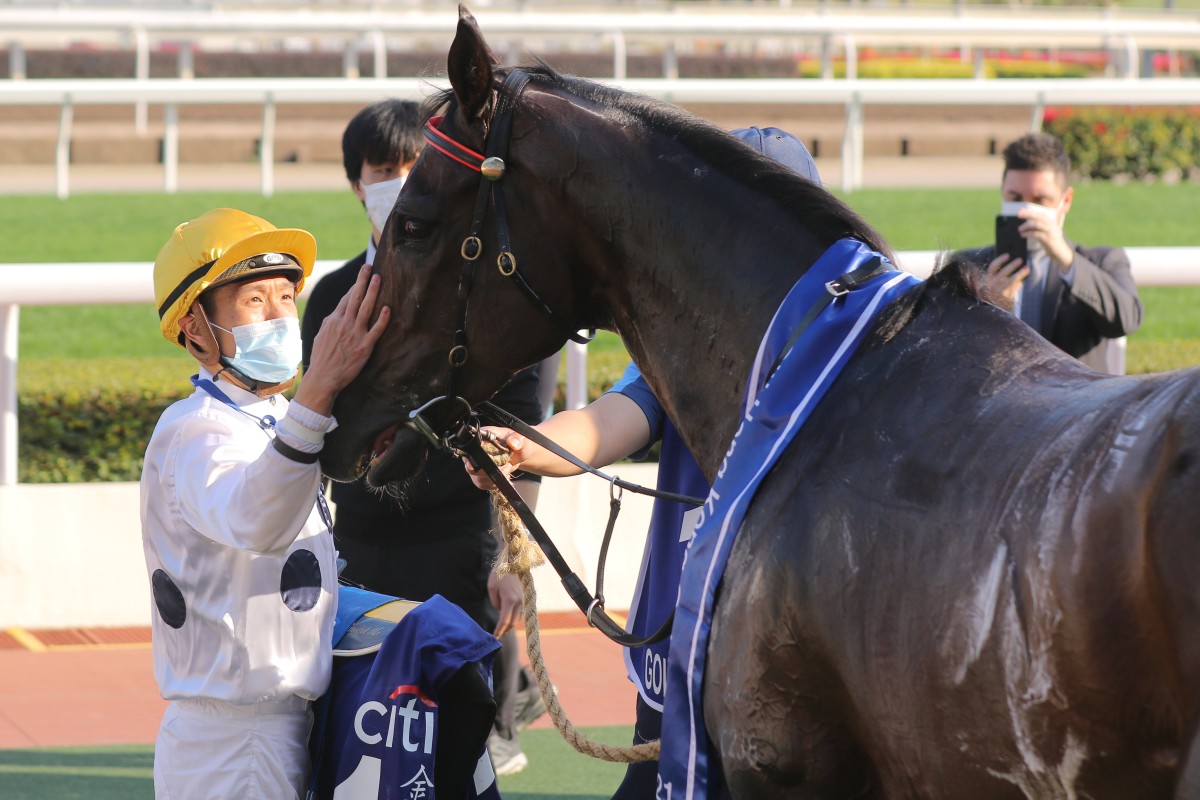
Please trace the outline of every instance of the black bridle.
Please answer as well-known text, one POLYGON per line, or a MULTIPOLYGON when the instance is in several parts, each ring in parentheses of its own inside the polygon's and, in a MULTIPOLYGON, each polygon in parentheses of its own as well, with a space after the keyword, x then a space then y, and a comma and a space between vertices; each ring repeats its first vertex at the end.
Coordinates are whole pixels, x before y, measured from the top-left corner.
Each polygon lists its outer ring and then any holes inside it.
POLYGON ((498 92, 493 118, 485 141, 485 154, 481 154, 456 141, 438 129, 443 117, 433 117, 425 125, 424 136, 429 147, 481 175, 471 228, 460 249, 463 259, 458 288, 459 303, 453 342, 448 354, 450 373, 446 394, 453 398, 457 374, 470 358, 466 330, 468 303, 473 287, 478 260, 483 251, 481 233, 489 201, 494 210, 496 230, 500 249, 497 258, 497 268, 501 275, 512 280, 533 306, 563 331, 569 340, 585 344, 595 337, 581 335, 536 292, 520 269, 511 247, 506 217, 502 181, 507 169, 505 162, 511 134, 513 109, 532 77, 522 70, 512 70, 498 92))
MULTIPOLYGON (((563 331, 572 342, 588 343, 595 335, 582 336, 534 290, 520 270, 509 240, 502 185, 515 105, 532 77, 521 69, 511 71, 499 90, 492 121, 485 143, 485 155, 472 150, 438 130, 443 117, 434 117, 425 124, 424 137, 431 148, 460 164, 481 174, 471 229, 460 248, 463 260, 458 289, 459 304, 453 342, 448 354, 450 371, 445 394, 410 412, 408 424, 436 447, 470 459, 477 469, 482 469, 512 506, 561 579, 568 594, 586 616, 589 623, 617 643, 630 648, 646 646, 669 636, 673 621, 673 612, 656 632, 645 638, 629 634, 604 612, 603 583, 604 563, 620 504, 621 488, 698 505, 702 500, 647 489, 604 475, 610 482, 610 515, 601 549, 596 594, 590 593, 562 556, 513 485, 483 449, 478 422, 468 402, 455 394, 458 374, 469 358, 466 330, 468 303, 475 279, 477 262, 484 248, 480 236, 489 201, 494 210, 499 249, 497 267, 502 276, 512 279, 531 304, 563 331), (457 427, 453 432, 441 433, 422 416, 429 408, 444 402, 459 403, 465 408, 465 417, 456 415, 457 427)), ((501 419, 586 470, 598 472, 506 414, 501 419)), ((501 411, 491 405, 492 414, 501 411)))

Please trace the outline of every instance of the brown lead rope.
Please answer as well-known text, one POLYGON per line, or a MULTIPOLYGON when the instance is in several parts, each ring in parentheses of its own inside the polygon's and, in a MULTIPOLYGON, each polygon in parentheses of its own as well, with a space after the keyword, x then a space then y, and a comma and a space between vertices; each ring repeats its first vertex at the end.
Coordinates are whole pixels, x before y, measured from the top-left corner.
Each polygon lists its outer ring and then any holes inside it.
POLYGON ((524 591, 524 619, 528 654, 541 696, 556 727, 563 739, 577 751, 594 758, 611 762, 624 763, 651 761, 659 759, 660 743, 656 741, 625 747, 615 747, 592 740, 578 730, 568 718, 558 699, 557 693, 551 681, 542 655, 536 605, 536 590, 531 570, 545 561, 542 553, 528 534, 519 516, 502 493, 494 489, 492 493, 504 544, 495 566, 497 574, 515 574, 520 578, 524 591))

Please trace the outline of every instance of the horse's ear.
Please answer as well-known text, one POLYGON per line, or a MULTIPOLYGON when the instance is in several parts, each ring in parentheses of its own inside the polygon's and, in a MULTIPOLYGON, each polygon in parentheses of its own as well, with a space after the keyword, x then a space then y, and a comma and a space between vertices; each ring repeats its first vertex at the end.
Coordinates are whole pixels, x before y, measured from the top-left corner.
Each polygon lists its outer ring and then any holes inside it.
POLYGON ((448 54, 448 73, 452 87, 460 108, 468 119, 482 118, 492 95, 493 65, 500 64, 485 41, 475 19, 464 6, 460 5, 457 32, 448 54))

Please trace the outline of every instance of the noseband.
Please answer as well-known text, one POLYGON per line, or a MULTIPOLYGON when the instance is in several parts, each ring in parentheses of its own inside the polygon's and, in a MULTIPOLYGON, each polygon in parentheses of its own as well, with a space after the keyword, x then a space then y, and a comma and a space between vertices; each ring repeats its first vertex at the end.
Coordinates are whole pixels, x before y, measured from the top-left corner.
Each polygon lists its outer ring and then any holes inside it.
POLYGON ((506 158, 511 134, 512 116, 517 102, 532 77, 522 70, 513 70, 506 78, 499 91, 491 124, 485 143, 486 154, 481 154, 456 141, 438 129, 443 117, 433 117, 425 125, 424 136, 429 146, 454 161, 481 174, 481 178, 471 228, 460 249, 463 260, 458 289, 459 306, 453 344, 447 354, 451 371, 446 395, 453 398, 457 374, 469 358, 466 330, 467 305, 475 278, 477 262, 483 250, 481 231, 490 198, 493 209, 500 251, 497 257, 497 267, 501 275, 511 279, 535 308, 566 333, 568 340, 585 344, 594 337, 581 335, 534 290, 519 268, 517 259, 511 248, 506 218, 502 180, 506 171, 506 158))

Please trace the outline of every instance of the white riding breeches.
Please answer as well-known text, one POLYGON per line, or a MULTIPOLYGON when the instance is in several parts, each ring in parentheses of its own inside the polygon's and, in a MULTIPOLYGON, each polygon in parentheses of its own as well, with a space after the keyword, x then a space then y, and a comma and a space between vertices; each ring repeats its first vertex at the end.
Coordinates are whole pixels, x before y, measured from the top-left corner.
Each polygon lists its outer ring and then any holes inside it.
POLYGON ((228 800, 232 798, 260 800, 288 800, 305 797, 310 770, 308 746, 312 717, 308 701, 294 696, 281 701, 242 706, 206 699, 172 701, 166 710, 156 741, 154 761, 155 796, 159 800, 228 800))

